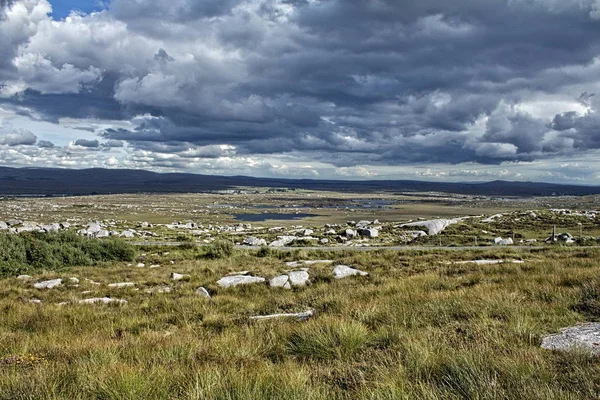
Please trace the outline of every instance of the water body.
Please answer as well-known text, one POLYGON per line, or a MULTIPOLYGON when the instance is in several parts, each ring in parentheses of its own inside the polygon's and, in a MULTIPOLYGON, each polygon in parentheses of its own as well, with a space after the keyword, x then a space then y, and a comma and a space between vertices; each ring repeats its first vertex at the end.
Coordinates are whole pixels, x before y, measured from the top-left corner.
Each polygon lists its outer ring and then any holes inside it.
POLYGON ((272 213, 262 213, 258 214, 234 214, 233 216, 236 221, 253 222, 259 222, 269 220, 299 220, 304 218, 315 217, 319 215, 315 214, 311 214, 303 213, 294 214, 272 213))

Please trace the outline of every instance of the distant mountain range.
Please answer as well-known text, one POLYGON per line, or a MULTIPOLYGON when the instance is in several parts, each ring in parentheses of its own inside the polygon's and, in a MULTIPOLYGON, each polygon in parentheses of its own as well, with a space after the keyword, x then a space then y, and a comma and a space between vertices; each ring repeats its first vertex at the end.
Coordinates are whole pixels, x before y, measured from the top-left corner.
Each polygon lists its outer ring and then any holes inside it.
POLYGON ((374 192, 379 191, 402 192, 439 192, 491 196, 541 196, 564 195, 585 195, 600 194, 600 187, 552 184, 546 183, 497 181, 482 183, 462 183, 397 180, 344 181, 336 180, 284 179, 257 178, 242 176, 218 176, 183 173, 158 173, 141 170, 91 169, 17 168, 0 167, 0 195, 40 195, 47 196, 134 193, 196 193, 232 189, 242 186, 340 191, 349 192, 374 192))

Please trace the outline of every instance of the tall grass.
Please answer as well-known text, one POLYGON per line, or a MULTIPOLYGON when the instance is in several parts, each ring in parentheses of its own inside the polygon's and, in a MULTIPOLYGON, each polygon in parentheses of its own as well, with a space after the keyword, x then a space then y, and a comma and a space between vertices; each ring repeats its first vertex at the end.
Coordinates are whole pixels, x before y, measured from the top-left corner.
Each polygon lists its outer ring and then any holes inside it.
POLYGON ((176 271, 192 275, 189 281, 170 284, 173 292, 147 294, 145 289, 168 283, 169 268, 129 268, 118 262, 103 268, 70 268, 67 273, 103 283, 95 286, 82 279, 78 288, 64 287, 47 291, 34 290, 28 283, 6 278, 0 286, 0 359, 39 353, 47 362, 25 367, 0 365, 0 399, 316 399, 437 399, 591 399, 600 398, 600 361, 584 354, 556 353, 539 348, 542 336, 593 318, 600 292, 593 284, 600 272, 600 250, 555 249, 540 251, 503 250, 466 252, 291 253, 278 252, 272 257, 260 257, 241 251, 220 259, 197 259, 195 251, 171 249, 169 254, 156 262, 165 265, 176 259, 176 271), (269 278, 287 269, 284 263, 299 256, 330 259, 368 271, 369 277, 330 280, 331 265, 311 266, 312 283, 304 288, 274 290, 264 284, 228 289, 219 288, 215 280, 232 271, 245 270, 269 278), (249 316, 271 313, 304 311, 309 308, 317 311, 312 320, 249 321, 249 316), (108 295, 129 300, 126 306, 77 305, 55 306, 59 302, 108 295), (450 261, 490 258, 527 260, 524 264, 479 265, 446 263, 450 261), (137 288, 110 290, 104 284, 123 280, 136 282, 137 288), (212 294, 211 300, 194 294, 197 286, 205 286, 212 294), (26 301, 35 296, 43 304, 31 304, 26 301))

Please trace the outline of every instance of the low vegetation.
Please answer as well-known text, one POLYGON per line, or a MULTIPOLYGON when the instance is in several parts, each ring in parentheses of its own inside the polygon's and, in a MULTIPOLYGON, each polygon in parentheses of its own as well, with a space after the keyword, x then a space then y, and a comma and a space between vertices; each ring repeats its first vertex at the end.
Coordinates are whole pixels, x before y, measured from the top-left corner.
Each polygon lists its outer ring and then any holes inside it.
POLYGON ((101 268, 71 267, 51 272, 48 268, 36 280, 75 276, 100 283, 96 286, 81 278, 79 287, 64 285, 56 289, 35 290, 30 283, 11 278, 0 281, 0 399, 408 399, 591 399, 600 397, 600 360, 583 355, 546 351, 539 347, 542 336, 569 325, 600 318, 600 249, 508 249, 468 251, 355 252, 349 251, 233 251, 215 246, 210 250, 216 257, 198 257, 200 249, 141 248, 145 262, 161 264, 159 268, 139 268, 115 261, 101 268), (311 285, 291 290, 269 288, 265 283, 223 290, 216 283, 220 276, 243 270, 268 278, 288 269, 283 261, 327 258, 368 271, 370 276, 333 280, 330 265, 311 265, 311 285), (249 316, 310 310, 316 315, 305 323, 293 320, 249 321, 249 316), (105 296, 128 300, 126 305, 77 305, 76 299, 105 296), (453 263, 477 259, 524 260, 522 264, 509 263, 485 265, 453 263), (170 271, 190 275, 190 280, 173 283, 169 280, 170 271), (107 283, 133 281, 135 288, 109 289, 107 283), (213 297, 209 300, 194 293, 199 286, 205 286, 213 297), (171 286, 171 293, 157 293, 153 288, 171 286))
POLYGON ((135 255, 135 248, 131 245, 118 239, 95 240, 81 237, 71 232, 37 234, 29 233, 18 235, 5 234, 0 233, 0 278, 27 273, 39 273, 45 271, 56 271, 69 266, 88 266, 117 261, 131 261, 135 255))

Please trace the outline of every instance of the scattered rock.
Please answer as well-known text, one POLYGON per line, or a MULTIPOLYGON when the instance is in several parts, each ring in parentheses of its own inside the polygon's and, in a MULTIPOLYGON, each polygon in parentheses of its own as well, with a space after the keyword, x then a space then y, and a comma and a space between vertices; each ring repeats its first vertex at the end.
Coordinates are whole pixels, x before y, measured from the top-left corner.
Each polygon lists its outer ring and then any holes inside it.
POLYGON ((280 275, 275 277, 270 280, 269 285, 272 287, 279 287, 287 289, 291 289, 291 285, 289 281, 289 276, 287 275, 280 275))
POLYGON ((351 268, 351 267, 343 265, 339 265, 334 268, 333 272, 335 280, 336 279, 341 279, 352 276, 356 275, 365 276, 369 274, 366 272, 351 268))
POLYGON ((135 285, 135 283, 131 282, 122 282, 120 283, 114 283, 107 285, 110 288, 119 288, 134 287, 135 285))
POLYGON ((135 266, 139 268, 144 268, 145 266, 145 264, 143 263, 139 263, 135 266))
POLYGON ((588 323, 580 325, 561 329, 559 334, 547 336, 543 338, 541 347, 548 350, 569 351, 578 350, 583 351, 595 356, 600 356, 600 323, 588 323))
POLYGON ((498 237, 494 239, 494 244, 499 245, 505 246, 514 244, 514 242, 512 238, 503 239, 502 237, 498 237))
POLYGON ((74 284, 78 284, 80 282, 78 278, 74 277, 70 277, 72 278, 69 278, 69 281, 74 284))
POLYGON ((365 229, 359 229, 358 232, 360 235, 361 236, 371 238, 375 238, 379 236, 379 232, 377 229, 371 228, 367 228, 365 229))
POLYGON ((28 280, 32 279, 32 277, 28 275, 20 275, 15 279, 22 280, 28 280))
POLYGON ((174 281, 178 281, 190 278, 190 275, 176 273, 172 272, 170 275, 170 279, 174 281))
POLYGON ((161 294, 166 293, 170 293, 172 292, 172 288, 169 286, 168 286, 164 285, 166 286, 160 286, 148 289, 147 291, 146 289, 146 293, 159 293, 161 294))
POLYGON ((243 244, 244 245, 258 247, 267 245, 267 243, 265 239, 257 238, 253 236, 249 236, 244 239, 243 244))
POLYGON ((37 289, 51 289, 62 285, 62 279, 56 279, 52 280, 35 283, 33 286, 37 289))
POLYGON ((245 275, 236 275, 232 276, 222 277, 217 283, 220 286, 224 288, 232 287, 241 285, 245 285, 265 282, 265 278, 261 277, 257 277, 245 275))
POLYGON ((294 287, 301 286, 305 286, 307 283, 309 279, 309 275, 307 271, 294 271, 288 273, 289 279, 289 283, 294 287))
POLYGON ((400 227, 423 227, 427 228, 429 237, 430 236, 436 235, 443 231, 449 226, 456 223, 460 222, 463 218, 458 218, 454 219, 441 219, 425 221, 420 221, 401 225, 400 227))
POLYGON ((206 298, 211 298, 211 296, 207 289, 203 287, 199 287, 195 292, 196 294, 202 296, 206 298))
POLYGON ((127 304, 127 300, 108 298, 110 297, 105 297, 103 298, 92 298, 78 301, 79 304, 95 304, 99 303, 108 304, 112 303, 121 304, 127 304))
POLYGON ((269 320, 287 318, 293 318, 300 322, 305 321, 314 316, 314 310, 310 310, 305 312, 299 313, 277 314, 268 315, 262 316, 255 316, 249 318, 252 320, 269 320))
POLYGON ((294 236, 279 236, 277 240, 269 244, 269 246, 274 247, 283 247, 288 245, 294 242, 297 238, 294 236))

